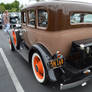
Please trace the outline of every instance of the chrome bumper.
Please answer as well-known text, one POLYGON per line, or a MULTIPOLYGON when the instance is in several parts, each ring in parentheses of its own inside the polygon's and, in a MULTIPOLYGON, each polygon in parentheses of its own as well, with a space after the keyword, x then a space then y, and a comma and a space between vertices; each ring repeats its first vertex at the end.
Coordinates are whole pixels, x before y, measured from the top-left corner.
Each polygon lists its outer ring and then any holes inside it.
POLYGON ((92 74, 91 76, 85 78, 79 81, 78 81, 71 83, 63 85, 64 84, 60 84, 60 90, 63 90, 75 87, 83 84, 84 82, 85 84, 84 85, 85 87, 86 82, 92 78, 92 74))

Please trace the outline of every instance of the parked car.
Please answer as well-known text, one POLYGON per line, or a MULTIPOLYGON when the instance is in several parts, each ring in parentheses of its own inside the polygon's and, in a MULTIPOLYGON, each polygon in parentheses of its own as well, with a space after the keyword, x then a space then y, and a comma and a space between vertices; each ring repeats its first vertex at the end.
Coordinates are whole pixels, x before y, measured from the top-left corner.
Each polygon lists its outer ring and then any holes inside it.
POLYGON ((10 22, 11 28, 17 28, 15 27, 21 28, 21 23, 19 15, 16 13, 11 13, 10 16, 10 22))
POLYGON ((61 89, 66 89, 70 88, 75 87, 82 84, 84 86, 88 80, 90 80, 92 76, 92 4, 80 2, 68 1, 61 1, 56 1, 46 2, 42 2, 32 5, 31 5, 25 8, 21 11, 22 19, 22 29, 16 29, 11 32, 9 41, 11 50, 13 51, 15 50, 21 55, 31 64, 34 75, 37 81, 42 84, 48 84, 48 80, 50 82, 59 83, 61 89), (89 19, 88 15, 89 16, 91 17, 89 19))
POLYGON ((2 15, 0 13, 0 29, 2 29, 2 15))

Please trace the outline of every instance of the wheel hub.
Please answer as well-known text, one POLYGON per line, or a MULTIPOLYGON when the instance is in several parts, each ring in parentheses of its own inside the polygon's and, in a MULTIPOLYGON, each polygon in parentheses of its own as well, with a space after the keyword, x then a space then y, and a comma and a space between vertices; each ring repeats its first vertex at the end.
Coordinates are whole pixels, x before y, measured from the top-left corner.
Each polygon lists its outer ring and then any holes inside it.
POLYGON ((39 79, 43 79, 44 77, 44 67, 41 60, 38 56, 35 56, 34 59, 34 67, 35 71, 34 71, 36 75, 39 79))
POLYGON ((38 67, 36 63, 35 68, 38 73, 38 67))

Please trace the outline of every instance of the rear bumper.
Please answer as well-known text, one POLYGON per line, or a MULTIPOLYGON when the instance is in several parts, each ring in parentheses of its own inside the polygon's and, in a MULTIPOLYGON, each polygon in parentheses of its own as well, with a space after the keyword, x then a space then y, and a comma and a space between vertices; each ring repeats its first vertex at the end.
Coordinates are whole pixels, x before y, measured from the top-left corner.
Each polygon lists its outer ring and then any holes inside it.
POLYGON ((89 76, 83 79, 72 83, 66 84, 60 84, 60 90, 63 90, 75 87, 81 85, 86 82, 92 78, 92 75, 89 76))

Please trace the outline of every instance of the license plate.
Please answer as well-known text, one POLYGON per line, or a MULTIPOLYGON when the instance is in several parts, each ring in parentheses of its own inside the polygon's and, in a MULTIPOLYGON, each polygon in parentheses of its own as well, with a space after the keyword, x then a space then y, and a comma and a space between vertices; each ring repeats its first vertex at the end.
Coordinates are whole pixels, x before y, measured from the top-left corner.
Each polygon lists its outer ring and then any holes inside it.
POLYGON ((55 68, 62 67, 63 63, 64 63, 64 59, 62 58, 63 59, 59 59, 51 60, 49 63, 50 68, 55 68))

